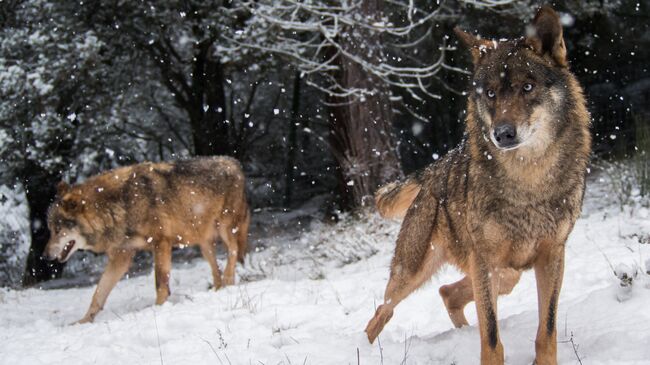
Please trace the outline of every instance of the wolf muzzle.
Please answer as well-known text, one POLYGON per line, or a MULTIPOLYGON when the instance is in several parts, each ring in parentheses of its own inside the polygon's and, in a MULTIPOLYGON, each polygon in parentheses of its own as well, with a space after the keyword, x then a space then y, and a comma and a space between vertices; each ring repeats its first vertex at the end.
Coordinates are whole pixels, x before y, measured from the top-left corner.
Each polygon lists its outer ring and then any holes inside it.
POLYGON ((516 129, 512 124, 508 123, 504 123, 495 127, 493 134, 495 141, 498 143, 498 147, 505 148, 514 147, 517 143, 517 133, 516 129))

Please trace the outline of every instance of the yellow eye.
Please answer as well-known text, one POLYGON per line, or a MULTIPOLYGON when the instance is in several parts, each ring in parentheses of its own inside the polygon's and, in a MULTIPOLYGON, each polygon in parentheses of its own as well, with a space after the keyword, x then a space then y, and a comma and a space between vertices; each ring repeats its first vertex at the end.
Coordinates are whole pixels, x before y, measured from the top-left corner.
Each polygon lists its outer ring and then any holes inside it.
POLYGON ((532 91, 533 87, 533 85, 529 83, 527 83, 523 85, 523 89, 525 92, 529 92, 532 91))

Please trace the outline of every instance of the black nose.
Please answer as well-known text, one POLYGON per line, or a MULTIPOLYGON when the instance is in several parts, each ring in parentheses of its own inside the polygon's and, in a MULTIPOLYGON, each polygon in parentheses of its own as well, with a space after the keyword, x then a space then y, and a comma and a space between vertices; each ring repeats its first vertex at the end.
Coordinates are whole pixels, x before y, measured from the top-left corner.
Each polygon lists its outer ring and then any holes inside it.
POLYGON ((494 129, 494 137, 498 144, 502 147, 508 147, 516 144, 516 129, 513 125, 506 123, 499 125, 494 129))

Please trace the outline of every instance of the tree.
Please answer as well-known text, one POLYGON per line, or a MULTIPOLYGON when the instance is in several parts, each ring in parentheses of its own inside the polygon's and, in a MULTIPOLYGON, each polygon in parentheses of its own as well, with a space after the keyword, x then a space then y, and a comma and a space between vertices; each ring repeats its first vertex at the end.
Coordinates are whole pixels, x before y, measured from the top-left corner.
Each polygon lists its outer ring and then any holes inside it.
POLYGON ((413 111, 394 91, 398 89, 419 100, 439 97, 430 89, 440 71, 466 72, 445 63, 445 53, 451 49, 444 38, 433 62, 416 57, 420 43, 427 41, 436 22, 451 16, 454 9, 445 5, 426 5, 426 9, 416 7, 413 2, 391 2, 388 10, 384 12, 382 0, 342 1, 338 2, 316 1, 306 3, 294 0, 272 1, 268 0, 245 3, 255 21, 233 37, 233 42, 248 48, 283 57, 291 62, 305 77, 307 84, 324 93, 330 108, 330 149, 338 162, 339 184, 342 195, 342 206, 357 207, 364 205, 364 198, 372 194, 378 186, 400 176, 401 171, 392 124, 394 109, 398 107, 419 118, 427 120, 413 111))
POLYGON ((55 5, 42 1, 35 0, 13 3, 3 9, 7 19, 0 31, 0 71, 0 127, 0 158, 4 162, 2 166, 2 182, 10 185, 17 182, 23 185, 28 201, 32 241, 22 284, 29 285, 61 274, 62 264, 43 261, 41 254, 49 238, 46 222, 47 208, 54 198, 56 185, 72 160, 82 160, 88 156, 88 149, 99 136, 94 130, 97 116, 107 109, 102 98, 96 97, 100 90, 102 45, 92 31, 80 27, 72 16, 74 9, 64 5, 55 5))
MULTIPOLYGON (((184 119, 189 123, 191 155, 222 155, 241 156, 246 141, 254 131, 246 117, 233 119, 229 117, 233 112, 230 98, 233 94, 232 80, 229 76, 234 70, 242 71, 254 64, 264 64, 253 52, 246 52, 245 57, 228 42, 228 38, 244 25, 248 15, 238 9, 233 1, 146 1, 140 2, 102 1, 96 1, 98 10, 93 13, 94 23, 99 25, 102 38, 127 54, 143 56, 149 66, 159 73, 154 75, 167 90, 175 106, 185 114, 184 119)), ((257 82, 252 82, 246 103, 250 106, 256 96, 257 82)), ((159 112, 164 113, 163 105, 157 105, 159 112)))

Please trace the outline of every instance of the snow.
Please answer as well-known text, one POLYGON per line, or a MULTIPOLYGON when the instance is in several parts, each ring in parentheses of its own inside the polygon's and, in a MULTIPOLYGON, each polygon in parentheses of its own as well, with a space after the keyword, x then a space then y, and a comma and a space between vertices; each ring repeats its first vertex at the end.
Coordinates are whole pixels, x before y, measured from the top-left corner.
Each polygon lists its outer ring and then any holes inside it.
MULTIPOLYGON (((453 329, 436 290, 439 286, 460 278, 460 273, 447 266, 426 285, 399 305, 393 317, 374 345, 368 344, 362 331, 382 298, 399 222, 385 221, 374 215, 359 217, 344 216, 338 224, 312 223, 302 235, 295 232, 266 235, 260 238, 244 267, 238 267, 238 285, 214 292, 209 290, 210 272, 208 264, 200 258, 184 263, 175 262, 171 277, 172 295, 166 305, 154 306, 155 293, 152 273, 131 277, 120 282, 109 297, 107 305, 92 324, 68 325, 83 316, 95 287, 58 289, 0 290, 0 362, 10 364, 115 363, 161 364, 399 364, 475 364, 479 362, 479 340, 473 304, 466 308, 470 327, 453 329)), ((647 208, 623 209, 616 205, 607 185, 596 181, 588 188, 583 216, 577 223, 567 245, 565 274, 558 315, 558 360, 562 364, 588 364, 650 364, 650 310, 650 281, 644 269, 650 254, 650 246, 642 240, 650 231, 647 208), (614 269, 635 278, 630 286, 623 287, 614 269)), ((537 325, 536 287, 533 272, 526 272, 512 293, 500 299, 498 308, 500 332, 508 364, 530 364, 534 359, 534 341, 537 325)))

